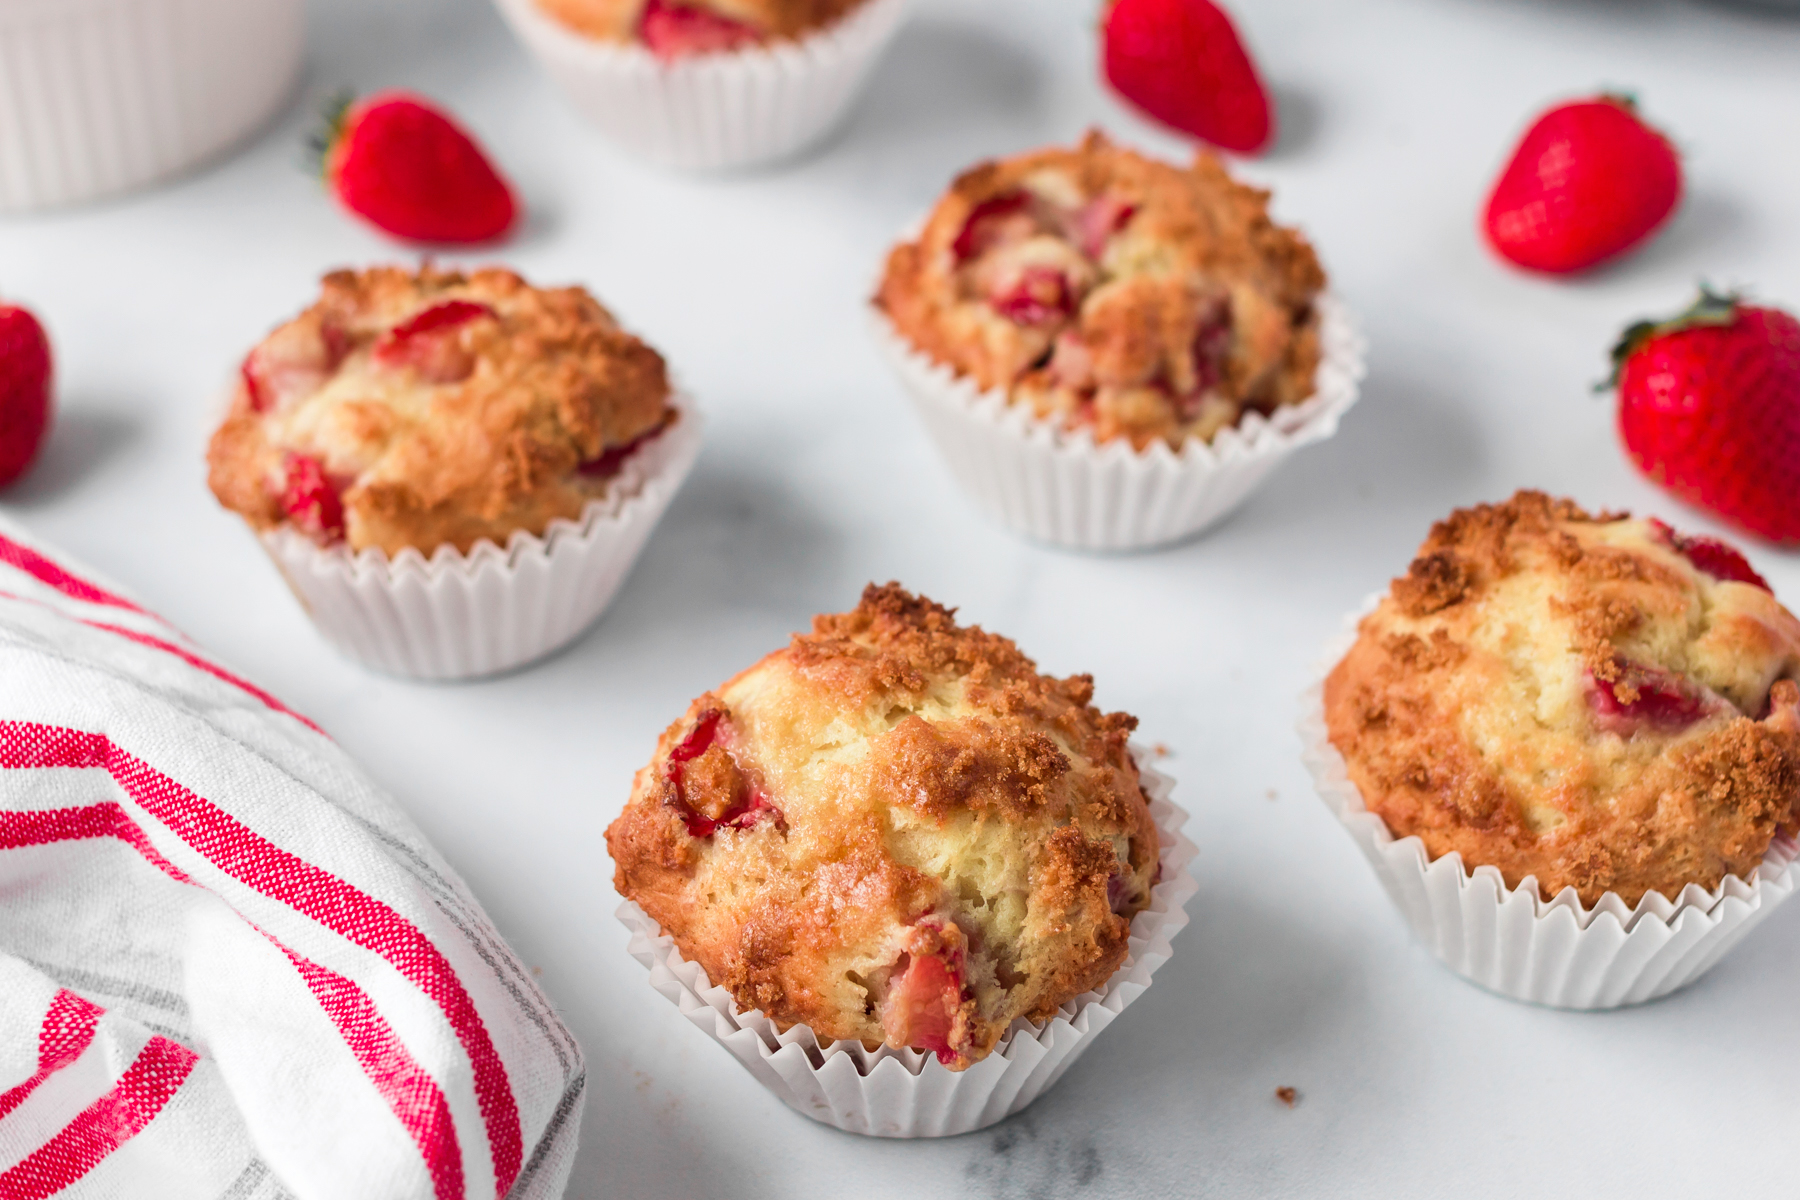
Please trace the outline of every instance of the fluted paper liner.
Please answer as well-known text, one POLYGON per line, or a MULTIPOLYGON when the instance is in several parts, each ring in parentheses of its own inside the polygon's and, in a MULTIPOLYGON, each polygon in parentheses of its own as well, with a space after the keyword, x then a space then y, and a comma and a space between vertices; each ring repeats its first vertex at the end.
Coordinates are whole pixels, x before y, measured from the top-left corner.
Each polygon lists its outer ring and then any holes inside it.
POLYGON ((1729 875, 1710 891, 1689 884, 1674 901, 1652 890, 1633 908, 1611 891, 1589 908, 1571 887, 1544 902, 1534 875, 1509 889, 1497 867, 1479 865, 1470 873, 1456 851, 1431 862, 1418 836, 1395 839, 1380 817, 1368 811, 1325 727, 1322 680, 1355 642, 1357 621, 1380 599, 1373 596, 1328 649, 1318 682, 1304 693, 1300 732, 1305 760, 1323 800, 1351 835, 1418 939, 1450 968, 1482 987, 1515 999, 1560 1008, 1590 1010, 1618 1008, 1658 998, 1697 980, 1776 906, 1794 893, 1800 845, 1779 835, 1748 880, 1729 875))
POLYGON ((125 192, 170 177, 219 154, 267 122, 295 86, 305 46, 303 0, 0 0, 0 213, 67 205, 125 192))
POLYGON ((428 558, 410 547, 392 558, 372 547, 354 555, 342 545, 325 549, 285 525, 263 535, 263 544, 326 639, 347 656, 385 673, 424 679, 468 678, 508 670, 549 654, 578 637, 609 605, 698 455, 701 437, 700 419, 691 404, 677 398, 678 419, 628 458, 605 497, 589 502, 578 521, 554 520, 542 537, 515 531, 504 549, 484 539, 466 555, 446 544, 428 558))
POLYGON ((579 34, 540 10, 534 0, 495 0, 503 15, 580 115, 621 148, 656 165, 689 170, 714 170, 763 164, 792 156, 826 136, 847 112, 879 54, 899 25, 905 0, 869 0, 832 25, 798 39, 739 50, 695 55, 665 63, 638 43, 614 43, 579 34))
POLYGON ((927 1052, 883 1046, 871 1052, 858 1041, 834 1041, 821 1046, 809 1026, 796 1025, 781 1033, 761 1011, 739 1012, 729 991, 711 983, 699 965, 684 959, 669 936, 633 902, 624 902, 617 915, 631 931, 630 953, 650 969, 650 983, 791 1108, 811 1118, 852 1133, 901 1138, 950 1136, 979 1130, 1025 1108, 1046 1091, 1109 1024, 1152 983, 1152 974, 1172 955, 1171 940, 1189 921, 1184 905, 1199 887, 1186 868, 1198 850, 1181 831, 1187 814, 1169 800, 1175 782, 1149 765, 1146 751, 1132 747, 1161 840, 1160 880, 1152 889, 1150 905, 1132 919, 1128 958, 1102 989, 1073 998, 1045 1023, 1016 1020, 989 1056, 961 1072, 950 1071, 927 1052))
POLYGON ((1086 550, 1117 551, 1149 548, 1190 538, 1231 513, 1279 463, 1303 445, 1330 437, 1359 394, 1365 346, 1343 305, 1328 294, 1315 301, 1321 320, 1322 353, 1312 396, 1298 405, 1283 406, 1268 416, 1248 411, 1236 425, 1219 431, 1210 444, 1192 437, 1178 453, 1161 440, 1141 452, 1124 439, 1098 444, 1088 430, 1071 431, 1019 404, 1009 404, 1004 389, 981 391, 975 382, 914 347, 878 309, 873 310, 877 341, 910 396, 927 431, 964 491, 989 515, 1012 530, 1039 541, 1086 550))

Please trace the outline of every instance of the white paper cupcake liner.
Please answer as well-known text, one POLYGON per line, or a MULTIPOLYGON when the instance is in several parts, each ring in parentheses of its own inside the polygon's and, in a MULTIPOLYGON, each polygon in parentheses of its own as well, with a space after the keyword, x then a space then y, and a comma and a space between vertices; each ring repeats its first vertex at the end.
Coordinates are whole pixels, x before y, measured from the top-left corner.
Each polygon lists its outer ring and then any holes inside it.
POLYGON ((504 671, 546 656, 578 637, 611 602, 700 452, 701 423, 691 403, 676 400, 680 418, 630 457, 604 498, 589 502, 578 521, 554 520, 543 537, 515 531, 504 549, 484 539, 468 555, 443 545, 429 559, 410 547, 391 560, 377 548, 354 554, 341 545, 325 549, 285 525, 263 535, 263 544, 324 636, 345 655, 384 673, 423 679, 469 678, 504 671))
POLYGON ((799 1024, 781 1033, 761 1011, 739 1012, 729 991, 712 984, 698 964, 684 960, 670 937, 632 901, 624 902, 617 915, 632 932, 629 952, 650 970, 650 983, 699 1028, 724 1046, 753 1076, 797 1112, 847 1132, 897 1138, 952 1136, 979 1130, 1025 1108, 1046 1091, 1109 1024, 1152 983, 1152 975, 1172 955, 1171 940, 1189 921, 1184 905, 1199 887, 1186 868, 1198 850, 1182 831, 1187 814, 1169 800, 1175 782, 1150 766, 1147 753, 1133 746, 1152 814, 1161 835, 1160 880, 1153 888, 1150 905, 1132 920, 1128 957, 1102 990, 1075 997, 1041 1025, 1017 1019, 988 1057, 961 1072, 951 1071, 928 1053, 884 1046, 868 1052, 859 1041, 834 1041, 821 1046, 810 1028, 799 1024))
POLYGON ((126 191, 172 176, 220 153, 266 122, 295 84, 305 44, 303 0, 0 0, 0 213, 76 203, 126 191))
POLYGON ((1571 887, 1544 902, 1534 875, 1508 889, 1498 868, 1479 865, 1471 874, 1454 851, 1431 862, 1418 836, 1395 839, 1380 817, 1368 811, 1325 727, 1322 679, 1355 641, 1356 615, 1330 647, 1319 681, 1305 692, 1299 730, 1306 763, 1327 806, 1344 825, 1420 941, 1453 970, 1485 989, 1519 1000, 1560 1008, 1590 1010, 1618 1008, 1662 997, 1698 979, 1770 911, 1794 892, 1800 845, 1778 835, 1749 881, 1729 875, 1710 891, 1691 884, 1672 902, 1658 892, 1648 892, 1634 908, 1609 891, 1590 909, 1571 887))
POLYGON ((905 0, 868 0, 834 25, 803 38, 745 50, 698 55, 668 64, 639 44, 612 43, 579 34, 541 11, 533 0, 495 0, 501 12, 580 115, 626 151, 659 166, 693 170, 713 170, 763 164, 791 156, 824 138, 847 112, 879 54, 899 24, 905 0))
POLYGON ((1328 294, 1319 298, 1322 352, 1312 397, 1269 415, 1248 412, 1236 426, 1219 431, 1210 444, 1191 438, 1178 453, 1160 441, 1143 452, 1120 440, 1099 445, 1087 430, 1072 432, 1008 402, 1004 390, 981 391, 975 383, 915 348, 878 309, 874 311, 877 341, 911 397, 925 427, 959 483, 980 508, 1009 529, 1039 541, 1085 550, 1116 551, 1148 548, 1189 538, 1231 513, 1279 463, 1301 446, 1330 437, 1358 395, 1366 346, 1341 303, 1328 294))

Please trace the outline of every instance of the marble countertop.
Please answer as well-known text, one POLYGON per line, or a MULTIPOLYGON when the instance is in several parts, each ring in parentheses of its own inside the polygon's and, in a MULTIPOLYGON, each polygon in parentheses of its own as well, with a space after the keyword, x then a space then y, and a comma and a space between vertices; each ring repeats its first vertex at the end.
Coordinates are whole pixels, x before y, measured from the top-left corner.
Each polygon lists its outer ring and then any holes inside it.
MULTIPOLYGON (((1610 400, 1592 393, 1613 336, 1630 318, 1680 307, 1701 277, 1800 306, 1800 20, 1755 10, 1657 0, 1242 0, 1235 7, 1281 105, 1282 141, 1242 173, 1275 189, 1278 216, 1305 226, 1372 344, 1365 396, 1334 440, 1296 455, 1233 519, 1200 540, 1154 555, 1090 557, 1026 545, 977 517, 954 488, 870 343, 859 306, 885 245, 967 163, 1102 127, 1150 149, 1183 151, 1107 96, 1094 72, 1096 0, 919 0, 842 135, 797 165, 720 179, 664 176, 619 157, 579 124, 481 0, 315 0, 306 93, 245 153, 192 179, 118 203, 0 223, 0 289, 41 312, 60 352, 62 409, 44 463, 0 508, 138 592, 156 609, 334 734, 423 825, 540 978, 587 1050, 590 1089, 572 1197, 926 1197, 1665 1195, 1789 1187, 1794 1091, 1781 1054, 1800 980, 1800 910, 1779 912, 1694 988, 1639 1009, 1590 1016, 1530 1008, 1475 990, 1413 944, 1358 853, 1311 791, 1293 731, 1300 693, 1342 615, 1401 568, 1433 518, 1525 484, 1712 529, 1634 475, 1614 440, 1610 400), (1191 921, 1154 985, 1036 1107, 992 1130, 944 1142, 888 1143, 842 1135, 787 1111, 653 990, 627 953, 602 835, 661 728, 697 695, 874 581, 895 578, 1016 639, 1053 673, 1093 672, 1101 705, 1139 714, 1145 741, 1165 743, 1199 853, 1191 921), (521 187, 532 217, 504 257, 536 280, 584 282, 667 355, 709 416, 704 456, 611 611, 575 648, 535 669, 483 683, 430 687, 378 678, 338 658, 322 643, 246 531, 204 489, 203 446, 234 362, 267 327, 305 304, 322 269, 405 257, 334 209, 303 172, 301 143, 319 100, 339 86, 411 85, 446 100, 480 133, 521 187), (1691 193, 1669 229, 1641 255, 1575 283, 1526 278, 1491 260, 1474 232, 1486 186, 1529 117, 1548 101, 1606 86, 1630 88, 1684 150, 1691 193)), ((1789 599, 1800 597, 1800 559, 1759 549, 1752 559, 1789 599)))

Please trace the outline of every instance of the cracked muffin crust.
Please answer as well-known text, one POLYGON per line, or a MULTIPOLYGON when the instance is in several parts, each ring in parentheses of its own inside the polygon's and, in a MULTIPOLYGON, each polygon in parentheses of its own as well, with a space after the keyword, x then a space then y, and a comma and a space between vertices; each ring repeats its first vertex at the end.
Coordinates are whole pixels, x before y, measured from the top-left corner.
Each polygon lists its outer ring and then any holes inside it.
POLYGON ((1315 301, 1326 280, 1310 244, 1297 232, 1271 222, 1267 194, 1234 181, 1217 158, 1202 150, 1187 169, 1144 157, 1092 132, 1074 149, 1053 148, 981 164, 959 177, 933 210, 918 238, 892 249, 874 303, 915 348, 987 389, 1004 389, 1010 401, 1071 429, 1088 428, 1099 442, 1123 438, 1140 450, 1161 439, 1176 449, 1193 436, 1207 441, 1252 409, 1266 413, 1310 397, 1321 352, 1315 301))
POLYGON ((1633 906, 1650 890, 1674 900, 1687 883, 1711 889, 1727 874, 1744 875, 1759 864, 1777 831, 1794 833, 1800 793, 1800 626, 1736 549, 1712 538, 1681 536, 1659 521, 1584 512, 1571 502, 1524 490, 1505 503, 1459 510, 1435 526, 1409 569, 1361 624, 1357 642, 1325 681, 1328 730, 1365 802, 1396 837, 1419 836, 1432 859, 1459 850, 1467 866, 1495 865, 1511 887, 1533 874, 1545 899, 1571 886, 1589 906, 1610 890, 1633 906))
POLYGON ((676 419, 664 362, 581 288, 535 289, 511 271, 491 267, 466 274, 426 267, 415 273, 391 266, 328 274, 317 303, 267 336, 245 359, 229 411, 208 448, 209 482, 217 499, 259 531, 287 523, 324 546, 344 542, 353 552, 375 546, 391 556, 409 545, 427 556, 444 543, 466 552, 484 537, 503 547, 516 529, 540 535, 554 518, 578 519, 587 502, 605 495, 629 454, 676 419))
POLYGON ((958 1071, 985 1057, 1015 1018, 1046 1019, 1071 998, 1103 985, 1126 958, 1130 918, 1146 905, 1159 869, 1159 838, 1126 743, 1134 718, 1093 708, 1091 677, 1044 677, 1010 640, 955 623, 952 611, 892 585, 868 587, 854 611, 815 618, 812 630, 700 699, 665 732, 607 837, 620 893, 636 902, 745 1009, 760 1009, 782 1028, 805 1022, 818 1037, 923 1049, 958 1071))
POLYGON ((536 0, 541 10, 567 27, 586 36, 613 42, 639 41, 662 59, 675 59, 693 55, 734 50, 778 40, 793 39, 820 30, 842 18, 864 0, 536 0))

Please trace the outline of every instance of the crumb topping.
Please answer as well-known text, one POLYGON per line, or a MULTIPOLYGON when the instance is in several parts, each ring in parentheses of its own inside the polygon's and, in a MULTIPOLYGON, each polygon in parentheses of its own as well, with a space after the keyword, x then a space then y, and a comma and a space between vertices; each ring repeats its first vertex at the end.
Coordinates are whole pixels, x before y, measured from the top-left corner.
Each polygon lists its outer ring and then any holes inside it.
POLYGON ((1093 131, 1074 149, 1052 148, 980 165, 960 176, 932 213, 919 237, 892 249, 875 303, 918 349, 1066 428, 1088 428, 1101 442, 1124 437, 1140 449, 1160 439, 1177 448, 1190 437, 1208 440, 1251 410, 1266 412, 1310 397, 1320 352, 1316 299, 1326 280, 1312 249, 1297 231, 1275 225, 1267 214, 1268 193, 1234 182, 1218 159, 1203 150, 1186 170, 1132 153, 1093 131))

